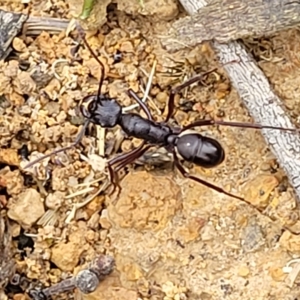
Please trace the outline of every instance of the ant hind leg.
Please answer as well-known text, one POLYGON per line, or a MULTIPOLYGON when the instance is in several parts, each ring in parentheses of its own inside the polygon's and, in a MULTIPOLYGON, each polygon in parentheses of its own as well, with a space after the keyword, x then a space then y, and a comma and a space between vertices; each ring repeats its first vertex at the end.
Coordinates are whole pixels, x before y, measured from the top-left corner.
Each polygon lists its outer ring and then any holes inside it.
POLYGON ((224 189, 199 178, 188 173, 181 164, 175 152, 175 150, 172 151, 174 158, 174 163, 176 167, 183 176, 199 183, 214 190, 218 192, 234 198, 240 200, 249 204, 244 198, 240 197, 225 191, 224 189))

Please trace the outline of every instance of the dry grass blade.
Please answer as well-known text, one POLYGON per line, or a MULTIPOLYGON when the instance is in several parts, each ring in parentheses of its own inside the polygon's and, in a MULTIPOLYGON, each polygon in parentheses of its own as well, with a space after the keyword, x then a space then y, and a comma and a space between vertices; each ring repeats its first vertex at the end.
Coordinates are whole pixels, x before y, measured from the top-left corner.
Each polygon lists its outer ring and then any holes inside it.
POLYGON ((98 126, 96 127, 97 139, 98 143, 97 144, 97 149, 98 153, 100 156, 104 156, 105 152, 105 135, 106 131, 105 128, 101 127, 102 126, 98 126))
POLYGON ((70 21, 66 19, 62 19, 46 17, 36 17, 30 16, 24 25, 24 31, 25 31, 27 35, 38 35, 45 31, 49 32, 51 34, 56 34, 67 29, 70 21))
POLYGON ((74 218, 77 210, 85 206, 89 203, 103 191, 110 185, 110 182, 107 180, 96 193, 87 198, 84 202, 80 203, 78 203, 74 204, 72 209, 70 213, 66 219, 65 221, 68 225, 74 218))
POLYGON ((294 283, 300 272, 300 259, 298 258, 290 261, 289 261, 283 269, 284 274, 285 273, 289 273, 285 280, 285 281, 290 288, 294 285, 294 283), (293 264, 294 266, 292 267, 291 265, 293 264))
POLYGON ((44 227, 48 225, 53 226, 54 226, 59 219, 59 217, 57 211, 58 210, 48 209, 45 213, 39 220, 37 223, 39 225, 44 227))
MULTIPOLYGON (((142 101, 145 102, 149 94, 151 88, 153 77, 154 76, 157 63, 157 61, 154 61, 153 64, 148 80, 145 92, 143 96, 142 101)), ((123 113, 128 112, 140 106, 138 104, 134 104, 123 108, 123 113)))

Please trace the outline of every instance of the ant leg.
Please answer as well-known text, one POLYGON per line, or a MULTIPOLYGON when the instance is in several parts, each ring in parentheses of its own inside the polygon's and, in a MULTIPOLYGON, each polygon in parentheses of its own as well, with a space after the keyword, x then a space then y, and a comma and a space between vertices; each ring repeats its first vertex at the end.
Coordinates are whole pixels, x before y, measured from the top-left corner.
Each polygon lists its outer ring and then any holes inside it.
POLYGON ((278 127, 266 125, 263 125, 255 123, 232 122, 223 121, 207 120, 200 120, 202 121, 197 121, 188 125, 184 127, 181 131, 182 132, 191 128, 199 126, 219 125, 226 126, 243 128, 258 129, 271 129, 288 131, 297 132, 299 131, 299 129, 291 128, 278 127))
POLYGON ((72 148, 79 144, 84 135, 87 128, 90 122, 89 120, 86 120, 81 130, 77 136, 75 141, 69 146, 62 148, 61 148, 43 156, 31 162, 24 167, 24 169, 26 169, 41 161, 45 159, 61 152, 63 152, 72 148))
POLYGON ((145 141, 143 141, 138 147, 129 152, 125 153, 122 154, 115 157, 108 161, 108 165, 112 166, 120 163, 133 155, 134 155, 138 152, 144 147, 145 143, 145 141))
POLYGON ((123 168, 128 164, 132 162, 141 156, 154 145, 148 145, 146 146, 138 152, 134 153, 135 154, 129 157, 125 160, 121 162, 116 166, 115 171, 117 172, 121 169, 123 168))
POLYGON ((129 152, 125 153, 122 154, 108 161, 108 164, 107 162, 110 178, 110 180, 114 187, 111 193, 112 194, 116 189, 117 186, 121 191, 121 187, 119 185, 117 177, 117 171, 114 170, 113 167, 116 163, 118 165, 132 157, 136 157, 134 156, 141 151, 144 146, 145 142, 143 141, 139 147, 129 152))
POLYGON ((194 83, 203 79, 203 77, 217 70, 217 68, 214 68, 204 73, 197 75, 194 77, 188 80, 180 85, 176 87, 171 89, 170 94, 168 101, 168 113, 165 122, 167 123, 172 116, 174 112, 175 103, 174 105, 175 95, 178 93, 183 89, 194 83))
POLYGON ((153 120, 153 118, 150 111, 146 105, 145 104, 132 89, 128 89, 128 95, 135 99, 135 101, 139 104, 142 109, 146 114, 148 119, 151 121, 153 120))
POLYGON ((110 167, 111 171, 110 175, 111 174, 114 176, 115 180, 113 183, 114 184, 114 188, 112 192, 113 193, 118 186, 119 190, 120 193, 121 189, 121 188, 119 184, 118 177, 118 171, 119 171, 127 165, 133 162, 139 157, 144 154, 147 150, 153 146, 154 145, 147 145, 147 146, 134 153, 131 153, 131 155, 127 157, 127 158, 120 162, 114 170, 110 167))
POLYGON ((113 186, 113 188, 111 192, 109 193, 110 195, 113 194, 117 187, 120 192, 121 188, 119 184, 118 176, 117 172, 115 172, 113 168, 108 164, 108 168, 110 179, 110 181, 113 186))
POLYGON ((230 193, 225 191, 224 189, 205 181, 200 178, 197 177, 189 174, 184 168, 181 164, 176 154, 175 150, 172 151, 172 152, 174 156, 174 161, 175 165, 182 175, 185 177, 195 181, 218 192, 237 199, 247 203, 248 204, 249 204, 245 199, 230 193))
MULTIPOLYGON (((226 195, 239 200, 245 203, 251 207, 253 209, 259 213, 264 215, 270 218, 270 216, 269 216, 263 212, 264 211, 260 209, 249 202, 245 199, 227 192, 223 189, 217 186, 212 184, 192 175, 185 171, 178 158, 174 149, 172 151, 174 157, 174 161, 175 165, 183 176, 185 177, 193 180, 218 192, 226 195)), ((296 235, 299 235, 299 232, 290 228, 283 226, 283 229, 288 231, 296 235)))

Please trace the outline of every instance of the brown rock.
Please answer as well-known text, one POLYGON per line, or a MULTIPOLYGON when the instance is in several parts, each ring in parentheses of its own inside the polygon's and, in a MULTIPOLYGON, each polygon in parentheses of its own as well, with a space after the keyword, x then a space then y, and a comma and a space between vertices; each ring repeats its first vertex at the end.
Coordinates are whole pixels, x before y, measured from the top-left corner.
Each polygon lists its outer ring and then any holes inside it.
POLYGON ((181 195, 179 187, 172 181, 165 176, 156 176, 144 171, 128 174, 121 183, 122 191, 117 201, 115 206, 109 205, 107 209, 110 221, 120 227, 127 228, 134 228, 140 230, 153 228, 153 229, 157 230, 164 227, 170 218, 174 215, 176 211, 181 205, 181 195))
POLYGON ((278 281, 283 281, 285 279, 286 275, 283 271, 282 267, 276 267, 274 266, 269 269, 269 273, 271 276, 273 280, 278 281))
POLYGON ((257 207, 263 208, 267 206, 270 194, 279 183, 276 177, 275 176, 262 174, 256 177, 252 180, 248 182, 247 183, 244 189, 245 190, 244 194, 244 198, 253 205, 257 207))
POLYGON ((13 41, 12 45, 15 50, 19 52, 22 52, 26 50, 26 45, 23 40, 17 37, 16 36, 13 40, 13 41))
POLYGON ((66 271, 71 271, 75 268, 78 263, 80 256, 84 249, 84 248, 79 247, 78 243, 73 241, 71 241, 67 243, 60 243, 54 246, 52 249, 51 261, 61 269, 61 270, 66 271))
POLYGON ((9 167, 8 166, 0 170, 0 187, 5 187, 8 194, 11 195, 19 195, 21 192, 23 188, 24 180, 19 170, 12 171, 11 172, 9 167))
POLYGON ((299 255, 300 253, 300 236, 298 235, 292 234, 291 232, 287 231, 285 231, 282 235, 280 239, 280 245, 287 250, 291 252, 299 255))
POLYGON ((18 195, 17 199, 14 203, 9 203, 8 217, 13 220, 26 227, 32 226, 45 212, 43 203, 42 203, 40 195, 35 189, 30 188, 24 192, 18 195))
POLYGON ((176 232, 178 237, 184 241, 186 243, 190 242, 198 238, 200 234, 201 229, 205 224, 205 220, 203 219, 197 218, 193 218, 184 226, 178 228, 177 232, 176 232))

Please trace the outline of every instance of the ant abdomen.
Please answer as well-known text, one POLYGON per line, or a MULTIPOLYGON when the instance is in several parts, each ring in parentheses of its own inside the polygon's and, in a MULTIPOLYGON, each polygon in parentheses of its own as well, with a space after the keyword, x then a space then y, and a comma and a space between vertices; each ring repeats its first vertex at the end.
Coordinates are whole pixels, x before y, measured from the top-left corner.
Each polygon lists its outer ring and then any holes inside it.
POLYGON ((177 150, 184 160, 188 161, 205 168, 211 168, 216 166, 222 163, 225 157, 224 151, 220 143, 213 139, 208 137, 205 137, 197 133, 188 134, 182 135, 178 138, 176 145, 177 150))

